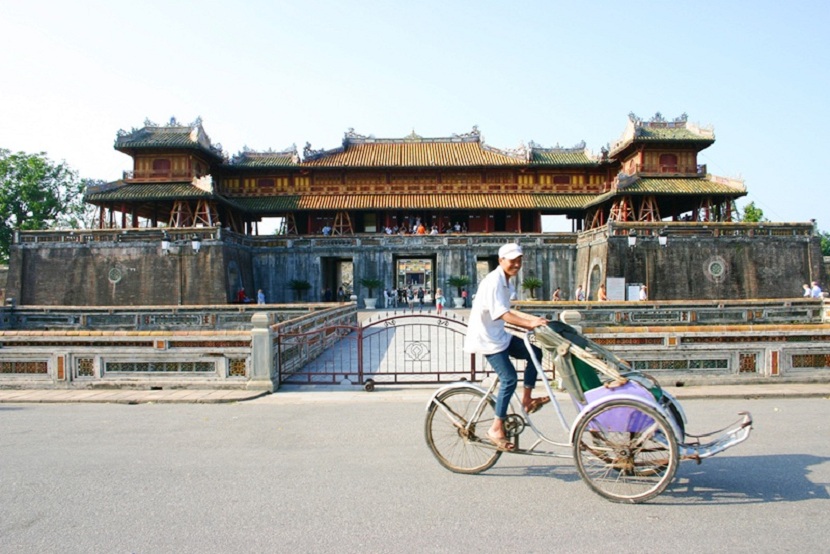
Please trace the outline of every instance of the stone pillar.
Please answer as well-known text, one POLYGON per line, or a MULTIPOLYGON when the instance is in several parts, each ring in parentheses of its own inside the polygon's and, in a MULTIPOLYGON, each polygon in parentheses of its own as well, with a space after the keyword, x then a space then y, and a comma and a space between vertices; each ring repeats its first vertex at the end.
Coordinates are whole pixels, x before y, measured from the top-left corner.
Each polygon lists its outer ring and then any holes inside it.
POLYGON ((247 388, 273 392, 279 388, 277 369, 274 365, 273 343, 270 327, 270 316, 266 313, 260 312, 254 314, 251 319, 253 327, 251 331, 251 376, 247 388))

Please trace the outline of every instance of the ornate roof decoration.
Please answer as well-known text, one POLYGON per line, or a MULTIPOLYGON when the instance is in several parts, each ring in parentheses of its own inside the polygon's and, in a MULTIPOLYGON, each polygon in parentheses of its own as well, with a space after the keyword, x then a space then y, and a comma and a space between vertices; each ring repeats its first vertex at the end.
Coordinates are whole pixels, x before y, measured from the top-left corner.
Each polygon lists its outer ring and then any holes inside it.
POLYGON ((198 149, 216 158, 224 158, 221 144, 212 144, 209 137, 202 127, 202 121, 200 117, 188 125, 180 124, 174 116, 163 126, 156 124, 148 118, 144 122, 144 128, 134 128, 128 132, 122 129, 118 131, 114 146, 118 150, 125 150, 155 148, 181 148, 198 149))
POLYGON ((706 146, 711 145, 715 140, 713 126, 701 127, 688 121, 688 117, 685 112, 672 121, 666 120, 660 112, 656 112, 650 121, 643 120, 633 113, 628 114, 628 125, 620 138, 610 149, 610 155, 615 155, 629 145, 635 142, 696 142, 706 146))
POLYGON ((275 151, 269 148, 267 151, 256 151, 246 146, 230 160, 230 165, 239 168, 254 168, 277 167, 293 166, 300 162, 300 158, 295 143, 292 146, 281 151, 275 151))

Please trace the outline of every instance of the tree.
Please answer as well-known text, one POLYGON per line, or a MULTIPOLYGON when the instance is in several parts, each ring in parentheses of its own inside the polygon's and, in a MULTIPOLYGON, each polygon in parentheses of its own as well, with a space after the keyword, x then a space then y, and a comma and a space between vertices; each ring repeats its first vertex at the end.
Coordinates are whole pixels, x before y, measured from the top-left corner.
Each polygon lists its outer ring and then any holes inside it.
POLYGON ((528 276, 523 280, 521 285, 522 289, 529 292, 531 299, 535 300, 535 293, 536 289, 541 288, 543 284, 542 280, 534 276, 528 276))
POLYGON ((450 276, 448 282, 449 285, 457 289, 457 297, 461 297, 462 291, 461 289, 471 283, 470 277, 466 275, 450 276))
POLYGON ((305 280, 295 280, 297 279, 289 281, 289 286, 295 293, 297 299, 302 300, 305 294, 311 287, 311 283, 305 280))
POLYGON ((380 288, 383 284, 381 280, 373 277, 365 277, 360 280, 360 284, 367 288, 369 292, 368 298, 373 298, 373 291, 380 288))
POLYGON ((61 226, 77 228, 82 220, 85 208, 82 197, 84 182, 79 179, 77 173, 64 162, 56 164, 49 160, 45 153, 29 154, 23 152, 13 153, 8 150, 0 149, 0 241, 0 262, 7 262, 14 230, 40 230, 61 226))
POLYGON ((820 245, 821 251, 823 256, 830 256, 830 233, 825 231, 818 231, 818 235, 820 238, 820 245))
POLYGON ((743 211, 742 222, 753 223, 768 221, 764 216, 763 210, 755 206, 754 202, 751 202, 745 206, 743 211))

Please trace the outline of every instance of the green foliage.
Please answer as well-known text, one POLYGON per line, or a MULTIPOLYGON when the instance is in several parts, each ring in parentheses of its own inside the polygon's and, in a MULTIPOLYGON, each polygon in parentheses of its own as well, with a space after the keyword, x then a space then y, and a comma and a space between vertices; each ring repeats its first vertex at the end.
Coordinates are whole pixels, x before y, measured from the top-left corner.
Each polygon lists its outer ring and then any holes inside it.
POLYGON ((456 287, 457 291, 457 297, 461 297, 461 289, 471 283, 471 278, 466 275, 460 275, 458 276, 453 276, 449 277, 448 282, 450 286, 456 287))
POLYGON ((43 230, 57 227, 76 228, 81 226, 81 220, 86 209, 82 196, 85 183, 78 178, 77 173, 68 167, 65 163, 55 164, 47 158, 45 153, 27 154, 23 152, 13 153, 8 150, 0 149, 0 231, 0 262, 7 262, 14 230, 43 230))
POLYGON ((383 284, 381 280, 373 277, 367 277, 360 280, 360 284, 367 288, 369 292, 369 298, 373 298, 373 290, 380 288, 383 284))
POLYGON ((298 299, 302 299, 306 291, 308 291, 311 287, 310 281, 302 280, 298 280, 294 279, 289 282, 289 286, 295 293, 298 299))
POLYGON ((521 286, 523 290, 529 291, 532 299, 535 299, 535 293, 536 289, 541 288, 543 284, 542 280, 534 276, 527 276, 522 282, 521 286))
POLYGON ((751 223, 755 223, 769 221, 764 216, 763 210, 755 206, 754 202, 751 202, 744 207, 742 218, 742 222, 751 223))
POLYGON ((820 243, 821 251, 823 256, 830 256, 830 233, 822 231, 818 231, 818 235, 820 238, 820 243))

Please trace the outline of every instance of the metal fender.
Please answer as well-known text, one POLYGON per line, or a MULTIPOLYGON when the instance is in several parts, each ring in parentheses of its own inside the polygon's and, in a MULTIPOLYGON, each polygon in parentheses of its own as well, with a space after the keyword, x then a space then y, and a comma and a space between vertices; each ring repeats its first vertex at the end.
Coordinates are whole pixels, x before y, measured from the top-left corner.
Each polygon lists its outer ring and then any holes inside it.
POLYGON ((663 389, 662 392, 663 397, 667 398, 670 404, 674 406, 681 418, 684 424, 688 424, 688 420, 684 410, 680 404, 675 397, 663 389))
POLYGON ((471 389, 480 392, 482 396, 486 396, 488 391, 481 387, 470 382, 456 382, 442 387, 435 391, 426 405, 425 411, 428 411, 435 400, 439 395, 449 390, 458 389, 471 389))
POLYGON ((654 409, 663 416, 672 428, 675 437, 681 436, 681 433, 675 422, 673 417, 661 406, 652 397, 648 398, 631 394, 619 393, 614 393, 594 400, 585 405, 574 420, 570 430, 570 443, 574 445, 575 437, 574 435, 577 428, 588 412, 599 406, 613 401, 626 400, 635 405, 648 406, 654 409))

